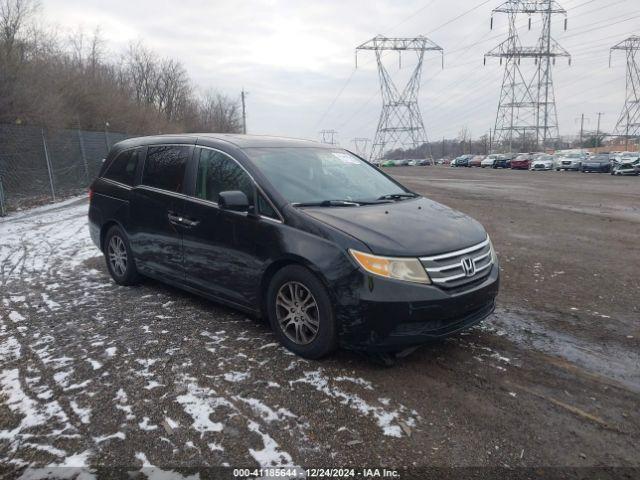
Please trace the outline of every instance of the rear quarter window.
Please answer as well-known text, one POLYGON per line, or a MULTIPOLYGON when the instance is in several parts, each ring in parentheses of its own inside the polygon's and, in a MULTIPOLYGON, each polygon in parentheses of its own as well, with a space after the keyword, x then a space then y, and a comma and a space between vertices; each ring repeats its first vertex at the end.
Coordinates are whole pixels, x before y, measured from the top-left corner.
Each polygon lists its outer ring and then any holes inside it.
POLYGON ((148 148, 147 157, 145 161, 142 181, 144 185, 178 193, 182 192, 186 168, 191 154, 192 147, 188 146, 154 146, 148 148))
POLYGON ((115 159, 107 168, 103 176, 104 178, 118 182, 129 186, 133 186, 135 178, 136 171, 140 156, 140 149, 135 149, 122 152, 115 159))

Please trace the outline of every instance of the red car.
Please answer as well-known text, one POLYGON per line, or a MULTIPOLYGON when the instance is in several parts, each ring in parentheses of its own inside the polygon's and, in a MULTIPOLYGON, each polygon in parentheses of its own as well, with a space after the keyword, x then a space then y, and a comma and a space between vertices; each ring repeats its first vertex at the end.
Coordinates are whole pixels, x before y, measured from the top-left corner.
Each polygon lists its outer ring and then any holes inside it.
POLYGON ((528 154, 521 154, 511 161, 511 169, 529 170, 533 160, 533 156, 528 154))
POLYGON ((481 165, 482 160, 486 157, 482 156, 474 156, 473 158, 469 160, 468 165, 470 167, 480 167, 481 165))

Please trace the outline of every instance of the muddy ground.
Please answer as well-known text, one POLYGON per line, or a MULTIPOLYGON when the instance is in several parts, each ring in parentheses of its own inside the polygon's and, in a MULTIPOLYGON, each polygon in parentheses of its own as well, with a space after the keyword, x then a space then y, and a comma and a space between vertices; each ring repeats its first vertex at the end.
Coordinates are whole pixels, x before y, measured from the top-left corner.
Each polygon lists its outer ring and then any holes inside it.
POLYGON ((480 326, 440 343, 425 347, 388 369, 344 350, 321 362, 303 361, 279 347, 266 325, 211 302, 149 280, 136 288, 117 287, 108 276, 102 259, 88 238, 84 198, 0 220, 0 463, 19 473, 26 466, 109 466, 146 469, 146 473, 185 472, 184 467, 277 465, 422 467, 426 466, 561 467, 605 466, 640 467, 640 318, 640 179, 591 174, 426 167, 390 169, 393 175, 416 191, 480 219, 490 233, 501 260, 502 288, 496 313, 480 326))

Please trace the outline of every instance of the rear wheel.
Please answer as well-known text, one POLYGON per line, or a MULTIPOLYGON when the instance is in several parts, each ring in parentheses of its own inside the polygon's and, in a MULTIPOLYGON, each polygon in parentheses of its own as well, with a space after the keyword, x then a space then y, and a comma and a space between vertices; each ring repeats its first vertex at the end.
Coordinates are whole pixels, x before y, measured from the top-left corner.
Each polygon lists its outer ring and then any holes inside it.
POLYGON ((282 269, 275 274, 269 286, 267 294, 267 306, 271 327, 281 343, 288 349, 300 356, 312 359, 318 359, 332 352, 337 346, 337 332, 335 319, 329 295, 324 285, 312 272, 302 266, 290 265, 282 269))
POLYGON ((118 226, 114 226, 109 229, 105 238, 104 254, 109 272, 114 281, 118 284, 127 286, 136 284, 140 281, 140 277, 137 271, 128 240, 123 230, 118 226))

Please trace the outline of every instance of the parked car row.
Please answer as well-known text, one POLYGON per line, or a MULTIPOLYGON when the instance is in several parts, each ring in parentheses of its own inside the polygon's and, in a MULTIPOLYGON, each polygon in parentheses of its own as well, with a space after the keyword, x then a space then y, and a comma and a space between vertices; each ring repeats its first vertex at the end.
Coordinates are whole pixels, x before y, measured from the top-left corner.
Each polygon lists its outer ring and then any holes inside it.
POLYGON ((386 160, 381 162, 378 166, 385 167, 410 166, 427 166, 432 164, 432 159, 402 159, 400 160, 386 160))
POLYGON ((610 173, 614 175, 640 175, 640 153, 627 152, 612 154, 608 153, 590 154, 586 152, 573 150, 571 151, 561 151, 553 155, 542 153, 496 154, 485 156, 462 155, 454 159, 448 164, 452 167, 476 167, 496 169, 500 168, 517 170, 548 171, 552 170, 561 171, 578 171, 586 173, 594 172, 601 173, 610 173))
POLYGON ((569 151, 559 151, 553 155, 542 153, 492 154, 487 156, 481 155, 462 155, 451 160, 442 158, 435 161, 428 159, 415 159, 385 160, 377 165, 382 167, 445 165, 452 167, 471 167, 539 171, 578 171, 586 173, 610 173, 614 175, 640 175, 640 154, 632 152, 602 153, 592 154, 579 150, 571 150, 569 151))

